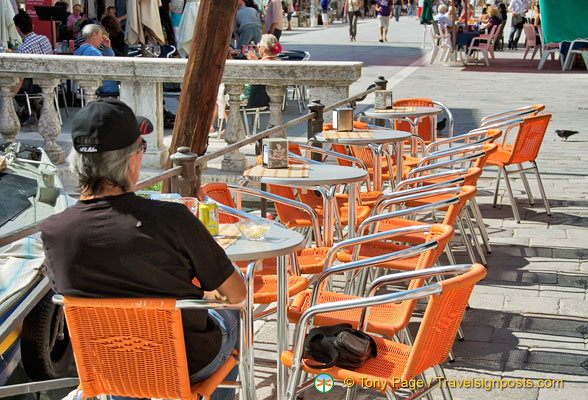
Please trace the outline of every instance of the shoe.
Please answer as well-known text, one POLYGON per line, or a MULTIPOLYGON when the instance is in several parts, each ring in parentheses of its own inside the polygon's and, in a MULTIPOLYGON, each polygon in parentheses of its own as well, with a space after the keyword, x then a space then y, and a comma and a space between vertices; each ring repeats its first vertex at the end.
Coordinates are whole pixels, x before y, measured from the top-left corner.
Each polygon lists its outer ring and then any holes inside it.
POLYGON ((383 42, 383 39, 379 39, 379 42, 383 42))

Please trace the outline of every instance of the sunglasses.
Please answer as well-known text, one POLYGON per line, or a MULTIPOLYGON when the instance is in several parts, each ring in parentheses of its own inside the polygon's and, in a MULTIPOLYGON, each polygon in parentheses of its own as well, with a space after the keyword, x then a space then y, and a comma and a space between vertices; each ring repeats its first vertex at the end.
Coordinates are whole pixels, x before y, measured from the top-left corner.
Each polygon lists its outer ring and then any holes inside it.
POLYGON ((147 143, 143 138, 140 145, 140 147, 135 151, 142 151, 142 153, 146 153, 147 149, 147 143))

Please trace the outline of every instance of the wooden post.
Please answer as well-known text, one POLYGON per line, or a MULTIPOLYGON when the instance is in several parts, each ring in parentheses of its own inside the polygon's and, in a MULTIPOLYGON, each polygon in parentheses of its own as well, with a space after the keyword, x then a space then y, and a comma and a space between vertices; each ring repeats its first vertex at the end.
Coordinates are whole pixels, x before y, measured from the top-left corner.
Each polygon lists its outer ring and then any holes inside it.
MULTIPOLYGON (((237 0, 201 1, 195 27, 178 106, 172 140, 169 151, 170 155, 175 153, 179 147, 185 146, 197 155, 205 154, 208 143, 208 135, 214 112, 218 90, 224 70, 230 38, 232 33, 233 23, 237 8, 237 0)), ((170 186, 169 181, 164 182, 162 191, 169 192, 170 186)), ((170 159, 165 167, 170 168, 172 164, 170 159)))
POLYGON ((172 154, 170 158, 176 166, 181 166, 183 169, 178 179, 179 193, 185 197, 197 197, 198 189, 200 182, 200 169, 195 167, 195 160, 197 159, 197 155, 191 153, 188 147, 183 146, 178 148, 177 153, 172 154))

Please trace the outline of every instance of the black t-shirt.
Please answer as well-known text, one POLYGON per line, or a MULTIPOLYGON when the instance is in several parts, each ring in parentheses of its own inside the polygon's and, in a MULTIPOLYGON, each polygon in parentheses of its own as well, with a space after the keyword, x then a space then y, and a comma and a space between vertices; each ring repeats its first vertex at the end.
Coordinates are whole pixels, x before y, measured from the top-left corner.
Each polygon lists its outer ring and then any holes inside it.
MULTIPOLYGON (((122 195, 105 197, 79 202, 65 211, 46 219, 41 226, 42 238, 45 249, 48 275, 56 292, 73 297, 116 298, 158 297, 165 298, 202 298, 203 290, 210 291, 216 289, 232 274, 234 268, 221 247, 214 240, 197 218, 182 204, 143 199, 131 192, 122 195), (191 283, 195 276, 199 282, 200 288, 191 283)), ((211 362, 220 349, 221 337, 220 328, 208 315, 206 310, 183 310, 182 316, 190 375, 195 373, 211 362)))

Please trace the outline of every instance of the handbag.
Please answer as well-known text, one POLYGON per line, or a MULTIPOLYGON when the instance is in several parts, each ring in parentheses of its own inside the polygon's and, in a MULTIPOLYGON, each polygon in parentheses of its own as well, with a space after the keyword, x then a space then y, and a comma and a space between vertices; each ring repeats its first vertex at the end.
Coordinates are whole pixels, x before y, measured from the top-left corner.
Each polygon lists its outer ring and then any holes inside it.
POLYGON ((517 26, 524 24, 525 20, 522 16, 518 14, 514 14, 512 18, 512 26, 517 26))
POLYGON ((370 336, 363 332, 352 328, 351 324, 346 323, 342 324, 314 328, 309 331, 304 343, 304 347, 303 358, 310 359, 324 364, 312 364, 305 362, 307 366, 317 369, 327 369, 335 366, 347 369, 356 369, 360 367, 371 357, 377 356, 377 350, 375 341, 370 336))

